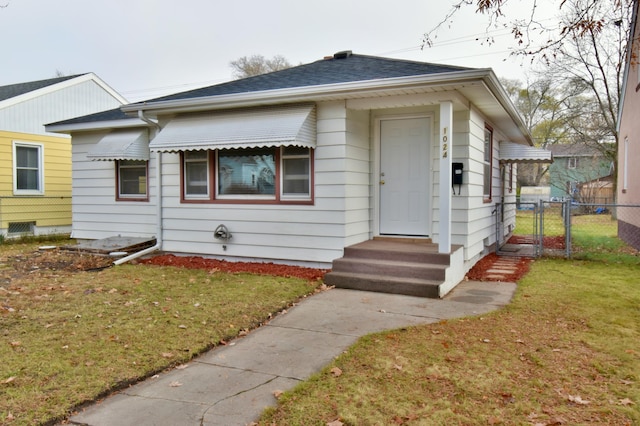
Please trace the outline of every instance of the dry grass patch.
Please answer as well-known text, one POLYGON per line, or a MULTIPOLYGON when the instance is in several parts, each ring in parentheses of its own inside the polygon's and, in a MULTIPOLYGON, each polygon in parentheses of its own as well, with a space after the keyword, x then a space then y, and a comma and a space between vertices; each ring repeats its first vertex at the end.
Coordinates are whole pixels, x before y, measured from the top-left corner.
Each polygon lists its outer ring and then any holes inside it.
MULTIPOLYGON (((0 254, 0 388, 0 423, 27 424, 44 424, 63 419, 79 404, 99 398, 109 392, 169 367, 183 363, 194 356, 263 322, 304 295, 314 291, 317 284, 302 279, 225 273, 214 271, 142 265, 125 265, 96 272, 78 272, 63 268, 59 258, 56 267, 23 268, 29 258, 41 255, 25 256, 34 245, 17 250, 12 246, 6 246, 8 255, 0 254)), ((73 269, 79 262, 71 262, 68 268, 73 269)))
POLYGON ((621 425, 640 424, 640 284, 637 280, 640 266, 557 260, 543 260, 534 263, 531 273, 521 281, 514 301, 505 309, 488 315, 393 331, 366 336, 321 373, 281 397, 278 408, 265 412, 261 425, 325 425, 331 423, 349 425, 399 424, 414 425, 498 424, 511 425, 565 425, 582 424, 621 425), (330 371, 337 366, 343 373, 337 376, 330 371))

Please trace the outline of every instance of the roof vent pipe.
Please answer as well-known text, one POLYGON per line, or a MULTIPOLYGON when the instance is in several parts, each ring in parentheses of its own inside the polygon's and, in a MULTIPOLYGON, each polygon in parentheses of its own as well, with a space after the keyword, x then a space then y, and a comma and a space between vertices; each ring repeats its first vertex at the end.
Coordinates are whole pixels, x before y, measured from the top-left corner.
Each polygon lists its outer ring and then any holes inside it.
POLYGON ((345 59, 353 55, 351 50, 344 50, 346 51, 341 51, 336 53, 333 55, 334 59, 345 59))

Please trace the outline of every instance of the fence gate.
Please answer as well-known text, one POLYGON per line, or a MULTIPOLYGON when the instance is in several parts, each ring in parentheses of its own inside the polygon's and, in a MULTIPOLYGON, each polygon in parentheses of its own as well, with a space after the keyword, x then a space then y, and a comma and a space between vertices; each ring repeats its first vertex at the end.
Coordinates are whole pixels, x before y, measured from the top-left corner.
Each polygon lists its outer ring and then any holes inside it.
POLYGON ((542 215, 541 205, 537 203, 527 203, 516 202, 512 203, 496 203, 494 214, 496 218, 496 253, 499 255, 529 257, 540 257, 542 250, 542 240, 540 235, 542 215))

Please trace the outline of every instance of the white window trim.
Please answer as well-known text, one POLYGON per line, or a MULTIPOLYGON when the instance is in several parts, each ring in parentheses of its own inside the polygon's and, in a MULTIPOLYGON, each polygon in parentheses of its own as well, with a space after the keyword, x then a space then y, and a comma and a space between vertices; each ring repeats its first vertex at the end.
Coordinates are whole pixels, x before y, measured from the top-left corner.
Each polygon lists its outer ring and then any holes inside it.
POLYGON ((483 156, 482 160, 483 168, 483 197, 485 201, 492 200, 493 194, 493 169, 494 143, 494 132, 493 128, 485 124, 483 136, 483 156), (489 145, 489 157, 488 162, 486 158, 487 156, 486 142, 487 132, 490 136, 489 145), (489 187, 485 189, 485 184, 484 180, 486 177, 487 171, 489 175, 489 187))
POLYGON ((628 189, 628 161, 629 157, 628 153, 629 149, 629 141, 628 137, 625 137, 624 142, 623 153, 624 157, 623 158, 623 185, 622 190, 625 191, 628 189))
POLYGON ((18 141, 13 141, 12 151, 13 157, 13 163, 12 167, 13 177, 13 195, 44 195, 44 145, 39 143, 34 143, 18 141), (38 190, 26 190, 17 188, 17 147, 36 148, 38 151, 38 190))

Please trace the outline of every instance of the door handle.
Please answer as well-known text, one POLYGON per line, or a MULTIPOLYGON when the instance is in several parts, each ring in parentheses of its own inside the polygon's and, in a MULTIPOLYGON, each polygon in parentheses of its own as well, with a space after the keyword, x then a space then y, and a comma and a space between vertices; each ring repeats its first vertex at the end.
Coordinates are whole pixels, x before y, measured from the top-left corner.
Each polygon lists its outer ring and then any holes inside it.
POLYGON ((385 183, 384 179, 383 181, 382 179, 379 183, 382 185, 386 184, 385 183))

